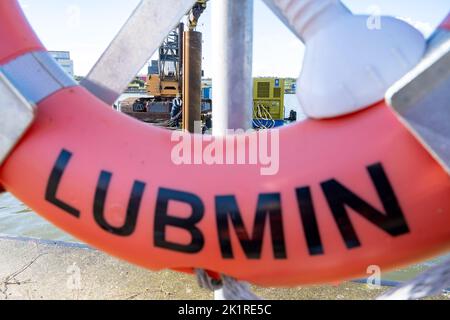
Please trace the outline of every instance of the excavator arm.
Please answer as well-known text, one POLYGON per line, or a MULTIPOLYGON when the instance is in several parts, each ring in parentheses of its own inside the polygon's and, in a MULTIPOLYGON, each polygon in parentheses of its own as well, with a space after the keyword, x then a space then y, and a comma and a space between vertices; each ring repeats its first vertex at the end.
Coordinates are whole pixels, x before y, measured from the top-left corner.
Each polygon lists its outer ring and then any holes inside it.
POLYGON ((198 20, 205 10, 206 9, 208 0, 198 0, 191 10, 190 11, 188 15, 188 27, 190 31, 191 31, 195 30, 198 24, 198 20))

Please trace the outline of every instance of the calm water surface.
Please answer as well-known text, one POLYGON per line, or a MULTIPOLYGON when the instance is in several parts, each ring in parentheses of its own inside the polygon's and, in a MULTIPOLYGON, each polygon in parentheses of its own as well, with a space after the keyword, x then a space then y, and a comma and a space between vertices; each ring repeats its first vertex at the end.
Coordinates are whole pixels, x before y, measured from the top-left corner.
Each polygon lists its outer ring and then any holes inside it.
POLYGON ((69 235, 55 227, 35 213, 31 211, 28 207, 8 193, 0 195, 0 234, 29 237, 52 240, 69 241, 73 241, 76 240, 69 235))

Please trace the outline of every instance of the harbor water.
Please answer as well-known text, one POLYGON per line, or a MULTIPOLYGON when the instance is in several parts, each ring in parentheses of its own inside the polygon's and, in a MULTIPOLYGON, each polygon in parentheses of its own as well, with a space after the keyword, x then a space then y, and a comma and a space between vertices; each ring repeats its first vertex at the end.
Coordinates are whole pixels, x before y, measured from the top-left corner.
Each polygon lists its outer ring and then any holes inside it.
POLYGON ((55 227, 35 213, 24 204, 19 201, 10 194, 6 193, 0 195, 0 234, 15 236, 19 236, 37 238, 50 240, 71 241, 76 241, 72 237, 55 227))

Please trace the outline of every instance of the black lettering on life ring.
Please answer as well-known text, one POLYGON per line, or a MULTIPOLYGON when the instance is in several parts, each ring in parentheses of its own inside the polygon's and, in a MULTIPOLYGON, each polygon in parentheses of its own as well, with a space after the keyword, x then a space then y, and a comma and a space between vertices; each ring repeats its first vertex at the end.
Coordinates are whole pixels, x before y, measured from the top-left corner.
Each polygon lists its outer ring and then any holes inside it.
POLYGON ((48 181, 46 190, 45 199, 59 208, 75 217, 80 218, 80 211, 77 209, 62 201, 57 198, 57 191, 59 187, 63 174, 72 156, 72 153, 64 149, 63 149, 60 154, 53 168, 48 181))
POLYGON ((134 182, 128 205, 125 221, 122 227, 115 227, 110 225, 106 220, 104 214, 104 207, 112 175, 110 172, 102 171, 99 178, 94 199, 94 205, 93 207, 94 217, 98 225, 104 230, 112 234, 120 236, 128 236, 132 235, 135 229, 141 202, 146 184, 139 181, 134 182))
POLYGON ((218 233, 222 256, 225 259, 233 259, 234 257, 231 243, 229 225, 229 218, 234 226, 237 236, 247 258, 252 259, 260 259, 263 241, 263 237, 267 218, 269 218, 272 241, 273 252, 275 259, 287 259, 286 247, 285 242, 281 209, 281 197, 279 193, 261 194, 258 199, 256 214, 253 229, 252 236, 250 237, 244 225, 238 205, 234 196, 217 196, 215 201, 218 233))
MULTIPOLYGON (((410 232, 407 222, 381 162, 367 167, 367 169, 386 213, 381 212, 365 201, 335 179, 331 179, 321 183, 322 189, 337 226, 348 249, 359 247, 361 244, 347 212, 348 207, 391 236, 396 237, 410 232)), ((233 226, 241 246, 248 259, 261 259, 264 231, 268 218, 270 226, 274 259, 287 259, 281 207, 281 195, 277 193, 259 194, 252 234, 247 233, 235 196, 231 195, 216 197, 215 204, 217 228, 222 257, 226 259, 234 259, 230 233, 230 221, 233 226)), ((202 231, 196 226, 203 218, 205 209, 202 200, 195 194, 174 190, 160 188, 157 197, 154 225, 154 246, 183 253, 197 253, 203 249, 205 240, 202 231), (165 229, 170 226, 188 231, 193 239, 189 244, 174 243, 167 240, 165 229), (192 209, 192 215, 186 219, 168 215, 168 205, 171 200, 188 204, 192 209)), ((141 202, 145 188, 145 182, 134 181, 128 206, 126 219, 122 227, 112 227, 104 218, 104 205, 112 174, 102 170, 96 189, 94 205, 94 217, 99 226, 110 233, 122 236, 132 235, 136 226, 141 202)), ((311 256, 324 254, 324 250, 311 194, 309 186, 296 189, 297 200, 306 242, 311 256)), ((49 177, 45 196, 46 200, 73 216, 79 218, 80 211, 57 197, 57 192, 63 176, 72 156, 71 152, 63 149, 57 159, 49 177)))
POLYGON ((310 255, 322 255, 324 251, 323 245, 321 239, 318 225, 315 211, 312 198, 311 193, 310 187, 303 187, 296 190, 297 201, 302 222, 305 238, 307 243, 308 249, 310 255))
POLYGON ((204 205, 200 198, 193 194, 169 189, 159 188, 155 213, 154 228, 154 245, 157 247, 167 249, 184 253, 188 253, 192 254, 197 253, 203 249, 204 243, 204 236, 200 229, 196 227, 197 223, 201 221, 204 215, 204 205), (168 226, 176 227, 188 231, 191 235, 191 243, 187 244, 187 245, 171 242, 166 239, 166 227, 168 226), (170 201, 176 201, 188 204, 192 209, 192 213, 190 217, 186 218, 181 218, 168 215, 168 205, 170 201))
POLYGON ((348 249, 359 247, 361 245, 358 237, 350 220, 345 206, 348 206, 372 223, 390 235, 394 237, 409 233, 409 228, 396 196, 381 163, 377 163, 368 167, 368 171, 376 189, 378 195, 382 203, 386 213, 380 212, 368 203, 364 201, 343 185, 334 179, 326 181, 321 184, 324 193, 337 225, 348 249))

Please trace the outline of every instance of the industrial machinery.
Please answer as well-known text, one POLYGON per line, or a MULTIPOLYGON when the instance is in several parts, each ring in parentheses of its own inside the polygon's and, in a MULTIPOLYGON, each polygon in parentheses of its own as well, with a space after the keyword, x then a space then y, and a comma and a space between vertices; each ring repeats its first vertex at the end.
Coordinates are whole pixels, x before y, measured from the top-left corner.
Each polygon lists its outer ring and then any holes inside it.
POLYGON ((165 100, 166 99, 172 99, 181 94, 182 76, 182 40, 184 29, 184 24, 180 23, 178 27, 170 33, 159 48, 159 57, 158 74, 148 74, 147 89, 149 95, 157 99, 165 100))
POLYGON ((296 94, 297 84, 296 86, 297 79, 291 78, 286 78, 285 81, 285 94, 296 94))
POLYGON ((146 86, 145 79, 144 80, 139 77, 136 77, 128 86, 125 92, 126 93, 145 93, 146 91, 145 84, 146 86))
MULTIPOLYGON (((159 74, 150 74, 149 72, 147 83, 147 90, 150 96, 163 100, 172 99, 178 96, 181 96, 182 86, 183 52, 183 44, 184 24, 180 23, 178 27, 169 34, 160 47, 159 52, 159 74)), ((206 8, 206 4, 208 0, 198 0, 188 14, 188 29, 191 31, 196 29, 200 17, 206 8)))
MULTIPOLYGON (((171 32, 163 42, 159 49, 159 60, 150 62, 146 85, 147 96, 127 99, 120 104, 121 111, 142 121, 156 123, 170 120, 170 113, 173 100, 177 97, 182 97, 183 77, 183 46, 184 24, 180 23, 178 27, 171 32)), ((198 0, 191 10, 187 14, 188 30, 195 30, 198 24, 198 20, 206 8, 206 4, 208 0, 198 0)))
POLYGON ((120 111, 139 120, 150 123, 161 123, 170 121, 170 113, 173 99, 181 95, 182 81, 182 39, 184 26, 181 22, 180 25, 170 33, 161 45, 158 52, 159 56, 159 60, 150 62, 148 70, 147 80, 145 84, 146 90, 146 95, 138 98, 134 97, 125 100, 120 103, 120 111))
MULTIPOLYGON (((160 47, 159 52, 159 74, 157 75, 149 73, 147 84, 147 90, 150 96, 157 98, 166 99, 172 99, 177 96, 181 96, 182 86, 183 54, 183 44, 184 24, 180 23, 178 27, 170 33, 160 47)), ((208 0, 198 0, 188 14, 188 29, 191 31, 195 30, 198 24, 198 20, 206 8, 206 4, 208 0)))
POLYGON ((253 105, 253 126, 260 129, 277 127, 284 124, 284 116, 285 112, 284 107, 285 80, 280 78, 254 78, 253 93, 254 98, 253 105))

